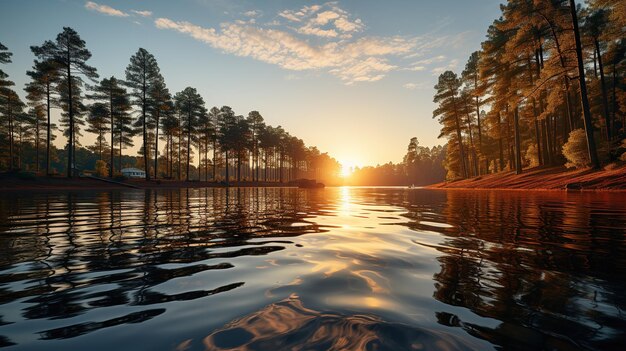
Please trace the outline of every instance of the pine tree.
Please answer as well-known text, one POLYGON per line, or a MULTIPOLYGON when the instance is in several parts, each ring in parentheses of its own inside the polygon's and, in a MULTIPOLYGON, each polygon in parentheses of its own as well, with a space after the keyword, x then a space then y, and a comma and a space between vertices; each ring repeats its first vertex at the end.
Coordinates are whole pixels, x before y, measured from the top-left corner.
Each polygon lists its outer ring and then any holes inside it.
POLYGON ((76 120, 77 111, 73 109, 81 104, 80 95, 75 93, 74 88, 82 84, 82 75, 92 80, 96 79, 98 76, 94 67, 89 66, 86 62, 91 57, 91 53, 86 47, 85 41, 81 39, 77 32, 68 27, 64 27, 62 32, 58 34, 55 41, 46 41, 43 45, 31 47, 31 50, 40 61, 44 61, 53 62, 57 70, 58 75, 62 77, 65 84, 58 85, 65 89, 62 93, 61 98, 67 100, 63 103, 67 108, 67 116, 68 134, 68 164, 67 177, 72 178, 74 171, 74 159, 76 120), (71 85, 66 82, 73 82, 71 85))
MULTIPOLYGON (((115 133, 120 132, 125 133, 124 128, 119 125, 125 124, 125 120, 118 123, 117 118, 122 118, 119 116, 128 116, 131 107, 128 94, 121 81, 112 76, 104 79, 91 88, 94 93, 89 97, 104 104, 108 115, 107 121, 109 125, 110 139, 110 146, 109 177, 113 177, 115 173, 114 161, 115 149, 115 145, 120 145, 115 142, 116 137, 115 133)), ((120 150, 121 155, 121 145, 120 150)))
POLYGON ((448 137, 451 141, 454 140, 456 149, 459 155, 460 170, 459 175, 464 178, 468 177, 467 163, 461 130, 461 123, 459 95, 459 91, 461 83, 457 75, 450 71, 446 71, 439 76, 438 83, 435 87, 436 91, 434 102, 438 104, 438 108, 433 111, 433 117, 439 117, 439 121, 442 125, 440 137, 448 137), (454 134, 454 138, 450 137, 454 134))
POLYGON ((126 69, 126 83, 128 87, 132 89, 131 94, 133 98, 133 104, 140 110, 140 115, 135 125, 142 130, 142 152, 144 161, 146 180, 150 181, 149 159, 148 128, 148 114, 152 103, 152 99, 150 93, 156 83, 160 78, 160 71, 156 59, 147 50, 140 48, 135 55, 131 56, 130 63, 126 69))
POLYGON ((207 113, 204 101, 195 88, 188 87, 175 95, 175 99, 176 107, 180 114, 181 120, 181 126, 186 138, 186 180, 189 181, 191 159, 190 159, 192 144, 193 143, 197 142, 197 120, 207 113))
POLYGON ((27 75, 31 76, 31 82, 28 83, 25 89, 27 93, 27 99, 30 105, 40 110, 44 107, 46 114, 46 175, 50 175, 51 149, 51 141, 55 138, 52 132, 57 128, 51 121, 51 114, 52 102, 55 100, 53 96, 55 87, 59 80, 59 76, 58 69, 54 61, 39 61, 35 60, 32 71, 27 71, 27 75))

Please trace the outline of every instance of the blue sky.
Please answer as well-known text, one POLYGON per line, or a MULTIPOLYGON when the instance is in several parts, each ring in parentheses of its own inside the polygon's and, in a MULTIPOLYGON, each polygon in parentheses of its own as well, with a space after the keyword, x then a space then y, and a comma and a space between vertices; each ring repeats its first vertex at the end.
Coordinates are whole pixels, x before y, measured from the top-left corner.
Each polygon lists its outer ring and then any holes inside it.
MULTIPOLYGON (((439 125, 432 118, 434 85, 438 74, 449 68, 460 73, 471 52, 479 48, 489 24, 499 16, 499 0, 381 1, 338 1, 334 2, 193 0, 185 1, 17 1, 5 0, 0 6, 0 41, 14 53, 12 63, 3 68, 21 91, 27 79, 25 72, 32 64, 33 57, 28 47, 55 38, 65 25, 74 28, 86 42, 93 55, 89 63, 97 68, 101 77, 123 77, 131 55, 141 46, 155 55, 170 91, 175 92, 190 86, 197 88, 209 106, 230 105, 239 115, 258 109, 269 124, 283 126, 286 130, 336 157, 340 162, 350 165, 370 165, 401 161, 410 137, 417 136, 421 145, 431 146, 444 143, 438 139, 439 125)), ((88 144, 93 140, 87 136, 82 142, 88 144)))

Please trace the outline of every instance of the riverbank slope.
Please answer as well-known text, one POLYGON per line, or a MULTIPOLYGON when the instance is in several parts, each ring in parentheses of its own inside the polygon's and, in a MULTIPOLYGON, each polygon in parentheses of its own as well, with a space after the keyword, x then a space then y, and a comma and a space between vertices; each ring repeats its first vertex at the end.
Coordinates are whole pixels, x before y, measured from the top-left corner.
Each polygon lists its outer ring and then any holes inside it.
POLYGON ((469 179, 439 183, 426 187, 434 189, 495 189, 518 190, 597 190, 626 191, 626 165, 613 166, 606 169, 596 170, 589 169, 577 170, 571 170, 564 167, 539 167, 525 170, 522 174, 516 175, 514 171, 476 177, 469 179))

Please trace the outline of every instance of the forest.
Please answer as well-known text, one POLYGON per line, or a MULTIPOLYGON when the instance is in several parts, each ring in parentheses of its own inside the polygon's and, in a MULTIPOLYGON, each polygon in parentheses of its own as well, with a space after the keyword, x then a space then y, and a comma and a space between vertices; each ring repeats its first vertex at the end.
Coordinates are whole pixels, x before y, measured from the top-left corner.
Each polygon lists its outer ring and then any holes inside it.
POLYGON ((439 76, 433 101, 438 105, 432 115, 442 124, 440 137, 448 140, 445 159, 446 178, 450 180, 474 177, 499 172, 514 171, 519 175, 524 169, 541 166, 565 166, 569 168, 589 168, 597 169, 626 160, 626 145, 624 127, 626 123, 626 2, 619 0, 590 0, 583 5, 576 5, 574 0, 510 0, 501 6, 501 16, 490 25, 479 50, 471 54, 461 74, 447 70, 439 76))
MULTIPOLYGON (((170 92, 160 71, 156 58, 142 47, 130 59, 123 78, 114 77, 100 78, 95 67, 90 66, 88 62, 92 55, 78 33, 66 26, 55 40, 48 40, 38 46, 30 46, 34 59, 32 69, 26 72, 29 78, 25 91, 26 101, 22 101, 7 74, 0 69, 0 170, 10 172, 27 171, 42 175, 64 175, 69 178, 79 175, 84 171, 93 171, 101 176, 112 177, 120 176, 120 170, 127 167, 146 169, 146 180, 154 179, 285 182, 300 178, 312 178, 332 182, 337 176, 340 166, 335 159, 313 147, 307 147, 301 139, 291 135, 280 126, 275 127, 266 124, 260 112, 251 110, 246 116, 238 114, 229 106, 208 108, 203 98, 194 87, 188 87, 177 93, 170 92), (127 149, 134 147, 134 136, 140 137, 139 156, 127 155, 127 149), (52 142, 61 135, 68 140, 64 149, 58 149, 52 142), (51 109, 60 109, 61 117, 57 126, 51 119, 51 109), (95 135, 95 143, 88 145, 81 142, 87 132, 95 135)), ((10 64, 12 55, 8 48, 0 43, 0 64, 10 64)))
POLYGON ((409 185, 422 186, 441 182, 445 180, 446 172, 444 165, 447 146, 436 146, 430 147, 420 146, 418 139, 414 137, 409 142, 406 153, 401 163, 395 164, 391 162, 381 165, 374 166, 358 167, 353 170, 347 181, 349 185, 366 186, 372 185, 393 186, 409 185))

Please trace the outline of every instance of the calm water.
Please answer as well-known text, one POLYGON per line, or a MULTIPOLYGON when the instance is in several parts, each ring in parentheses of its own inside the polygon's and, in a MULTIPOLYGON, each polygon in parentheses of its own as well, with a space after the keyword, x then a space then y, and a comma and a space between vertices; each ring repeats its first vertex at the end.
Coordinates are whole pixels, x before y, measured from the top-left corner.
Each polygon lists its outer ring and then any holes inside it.
POLYGON ((433 191, 395 188, 259 189, 252 188, 14 194, 0 194, 0 345, 17 350, 257 350, 340 349, 401 350, 578 349, 623 350, 626 344, 626 194, 433 191))

